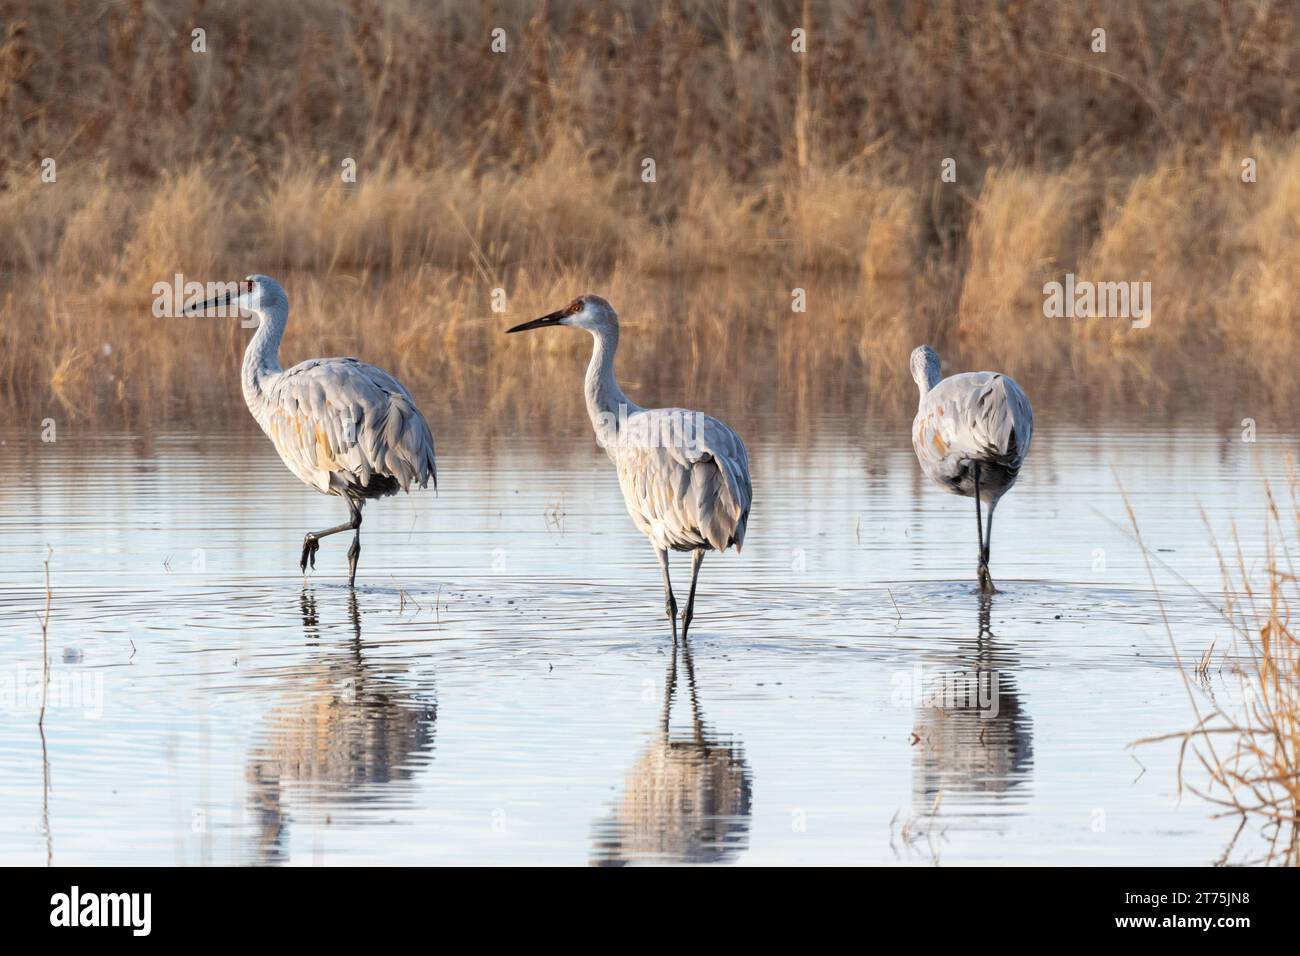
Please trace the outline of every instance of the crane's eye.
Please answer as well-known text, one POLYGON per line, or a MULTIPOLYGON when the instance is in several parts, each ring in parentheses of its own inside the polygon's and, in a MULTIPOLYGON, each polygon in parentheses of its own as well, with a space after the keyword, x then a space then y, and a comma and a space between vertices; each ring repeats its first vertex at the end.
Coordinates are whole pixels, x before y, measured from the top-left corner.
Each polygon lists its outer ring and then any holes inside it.
POLYGON ((582 310, 582 300, 576 300, 570 304, 565 314, 572 315, 576 314, 582 310))

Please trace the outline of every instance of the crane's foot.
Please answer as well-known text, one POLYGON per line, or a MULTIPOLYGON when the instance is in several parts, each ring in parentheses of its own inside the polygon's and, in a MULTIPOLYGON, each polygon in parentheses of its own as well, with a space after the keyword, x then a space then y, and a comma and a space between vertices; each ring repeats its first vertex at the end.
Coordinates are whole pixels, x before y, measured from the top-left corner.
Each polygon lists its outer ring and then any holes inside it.
POLYGON ((314 571, 315 566, 314 562, 316 553, 319 548, 319 539, 310 533, 305 536, 300 562, 300 567, 303 573, 306 573, 309 562, 314 571))
POLYGON ((980 590, 982 594, 992 594, 997 592, 990 574, 987 564, 981 563, 978 570, 978 577, 980 590))

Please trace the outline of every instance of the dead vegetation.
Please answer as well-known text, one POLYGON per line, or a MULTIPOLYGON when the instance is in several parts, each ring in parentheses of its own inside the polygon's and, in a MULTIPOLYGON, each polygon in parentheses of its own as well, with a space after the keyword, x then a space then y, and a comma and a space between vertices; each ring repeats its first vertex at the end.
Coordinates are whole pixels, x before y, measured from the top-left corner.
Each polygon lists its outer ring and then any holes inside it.
POLYGON ((525 407, 509 383, 527 377, 560 393, 585 344, 570 336, 505 345, 499 329, 588 290, 601 290, 638 329, 626 338, 622 373, 648 402, 660 394, 803 414, 816 403, 907 405, 906 352, 922 339, 938 346, 951 368, 998 365, 1036 394, 1073 388, 1083 405, 1251 402, 1286 408, 1300 397, 1291 364, 1300 342, 1300 47, 1295 10, 1279 4, 977 3, 698 2, 471 6, 354 0, 193 3, 0 0, 0 403, 21 415, 51 408, 133 424, 186 417, 238 403, 235 372, 245 333, 235 323, 153 318, 153 283, 269 273, 284 281, 294 307, 284 357, 354 352, 396 370, 423 400, 506 416, 525 407), (1153 324, 1044 318, 1042 285, 1070 271, 1084 278, 1153 283, 1153 324), (808 54, 792 54, 790 31, 808 18, 808 54), (940 161, 955 158, 957 182, 940 182, 940 161), (1089 50, 1095 27, 1107 29, 1107 53, 1089 50), (506 53, 488 50, 495 27, 505 30, 506 53), (806 290, 807 312, 791 311, 793 289, 806 290), (45 157, 57 161, 57 181, 40 178, 45 157), (496 288, 507 292, 507 313, 490 309, 496 288), (642 181, 643 158, 656 160, 656 182, 642 181), (1257 182, 1241 181, 1245 157, 1256 162, 1257 182), (192 51, 194 28, 205 29, 206 54, 192 51), (1218 388, 1197 388, 1212 361, 1218 388), (343 181, 344 160, 356 161, 356 182, 343 181))
POLYGON ((1238 828, 1220 863, 1300 865, 1300 640, 1291 611, 1300 601, 1300 584, 1293 557, 1300 538, 1300 480, 1293 471, 1289 480, 1289 500, 1280 504, 1266 485, 1268 505, 1263 555, 1246 556, 1235 536, 1230 555, 1218 550, 1224 585, 1224 615, 1233 639, 1218 669, 1211 671, 1212 646, 1196 661, 1179 661, 1194 713, 1194 724, 1184 732, 1145 739, 1138 744, 1179 741, 1179 786, 1218 807, 1219 815, 1239 818, 1238 828), (1211 688, 1212 678, 1226 682, 1218 694, 1211 688), (1258 840, 1241 838, 1249 829, 1258 840))

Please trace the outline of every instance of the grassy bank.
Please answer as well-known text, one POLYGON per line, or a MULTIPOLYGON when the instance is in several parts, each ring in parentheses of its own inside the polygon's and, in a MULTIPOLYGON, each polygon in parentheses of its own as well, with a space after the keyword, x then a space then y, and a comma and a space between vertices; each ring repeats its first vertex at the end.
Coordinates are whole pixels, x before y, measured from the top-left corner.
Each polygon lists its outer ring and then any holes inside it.
POLYGON ((532 403, 511 383, 575 394, 580 338, 559 334, 506 341, 499 330, 589 290, 604 293, 629 321, 622 373, 643 400, 766 405, 797 415, 827 402, 904 409, 912 400, 906 353, 922 339, 938 346, 951 368, 1001 367, 1036 395, 1059 391, 1086 408, 1217 407, 1227 416, 1279 414, 1300 398, 1292 370, 1300 339, 1300 53, 1295 12, 1281 5, 1074 3, 671 3, 660 6, 489 4, 476 6, 331 1, 183 4, 0 2, 0 273, 0 401, 21 421, 50 411, 133 423, 196 416, 216 403, 237 406, 236 369, 245 332, 234 323, 153 318, 153 284, 179 274, 202 281, 262 272, 282 278, 294 304, 284 359, 349 352, 393 368, 423 400, 508 416, 532 403), (1151 282, 1151 323, 1044 317, 1042 285, 1069 272, 1093 281, 1151 282), (807 23, 808 54, 792 54, 790 31, 807 23), (1107 29, 1105 54, 1089 49, 1095 27, 1107 29), (506 53, 489 52, 493 28, 505 30, 506 53), (205 29, 206 54, 191 51, 193 28, 205 29), (791 311, 794 288, 807 291, 807 312, 791 311), (495 288, 506 290, 507 312, 490 309, 495 288), (956 182, 941 181, 943 159, 955 159, 956 182), (42 159, 55 160, 57 180, 42 181, 42 159), (1257 182, 1242 182, 1244 158, 1254 160, 1257 182), (655 182, 643 181, 643 159, 655 159, 655 182))

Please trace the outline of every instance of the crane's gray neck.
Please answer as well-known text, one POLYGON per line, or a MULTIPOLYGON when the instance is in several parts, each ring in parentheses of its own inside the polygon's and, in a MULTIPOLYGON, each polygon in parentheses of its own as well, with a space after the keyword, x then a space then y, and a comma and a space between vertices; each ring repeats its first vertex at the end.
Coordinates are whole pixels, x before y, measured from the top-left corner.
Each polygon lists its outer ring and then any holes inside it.
POLYGON ((915 379, 919 392, 919 402, 923 403, 926 396, 941 380, 941 374, 937 363, 927 363, 923 371, 915 375, 915 379))
POLYGON ((584 389, 588 412, 599 439, 616 437, 617 431, 628 416, 641 409, 627 397, 616 381, 614 370, 614 359, 618 344, 619 334, 615 327, 590 330, 594 340, 592 356, 586 374, 584 389))
POLYGON ((279 346, 287 323, 288 311, 287 303, 277 304, 254 310, 259 319, 258 329, 246 349, 242 367, 242 386, 246 402, 256 417, 265 399, 270 380, 282 372, 278 355, 279 346))

